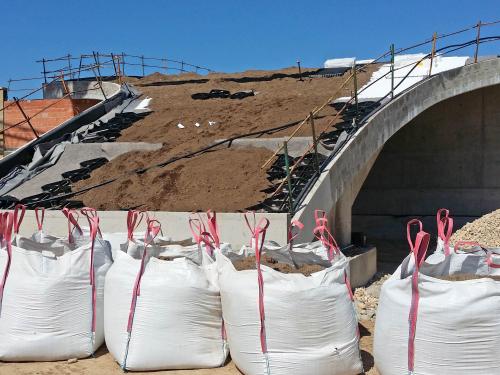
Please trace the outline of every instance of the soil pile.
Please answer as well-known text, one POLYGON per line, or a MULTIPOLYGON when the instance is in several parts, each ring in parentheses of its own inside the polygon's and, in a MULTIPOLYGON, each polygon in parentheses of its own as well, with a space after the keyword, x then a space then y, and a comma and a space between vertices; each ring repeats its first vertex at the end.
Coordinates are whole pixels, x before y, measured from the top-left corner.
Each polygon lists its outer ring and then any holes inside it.
MULTIPOLYGON (((259 167, 272 155, 271 151, 256 149, 236 149, 229 151, 224 147, 178 161, 166 167, 131 177, 124 174, 136 168, 143 168, 207 146, 218 140, 284 125, 300 123, 313 108, 322 104, 338 90, 350 73, 340 77, 324 78, 305 78, 300 82, 296 67, 273 71, 250 71, 232 74, 213 73, 205 76, 196 74, 166 75, 155 73, 140 79, 128 78, 129 82, 138 88, 144 95, 153 98, 151 105, 153 112, 122 132, 118 142, 139 142, 162 143, 164 147, 154 152, 133 152, 114 159, 92 173, 90 179, 81 181, 71 188, 76 191, 117 177, 119 180, 74 197, 87 205, 103 210, 117 210, 135 207, 148 210, 191 211, 211 209, 224 212, 242 211, 261 202, 267 196, 262 191, 269 186, 265 171, 259 167), (254 90, 256 95, 239 100, 226 98, 195 100, 190 95, 201 92, 208 92, 213 89, 225 89, 232 93, 245 90, 254 90)), ((331 122, 336 112, 333 107, 327 107, 315 121, 317 135, 331 122)), ((358 87, 366 83, 377 66, 369 66, 365 71, 358 74, 358 87)), ((292 133, 294 126, 285 130, 262 136, 269 137, 282 137, 292 133)), ((311 135, 310 126, 304 126, 297 136, 311 135)), ((348 85, 337 96, 349 96, 352 88, 348 85)), ((305 74, 312 70, 304 69, 305 74)))
MULTIPOLYGON (((271 257, 265 254, 261 255, 261 264, 269 267, 275 270, 286 274, 293 273, 300 273, 306 276, 310 276, 312 273, 320 271, 326 268, 320 265, 304 265, 296 268, 292 265, 281 263, 277 261, 271 257)), ((241 260, 235 261, 233 264, 237 271, 245 270, 256 270, 256 260, 255 256, 250 256, 241 260)))
POLYGON ((500 247, 500 209, 483 216, 480 218, 472 222, 465 225, 453 234, 450 241, 453 244, 458 241, 474 241, 486 247, 500 247))

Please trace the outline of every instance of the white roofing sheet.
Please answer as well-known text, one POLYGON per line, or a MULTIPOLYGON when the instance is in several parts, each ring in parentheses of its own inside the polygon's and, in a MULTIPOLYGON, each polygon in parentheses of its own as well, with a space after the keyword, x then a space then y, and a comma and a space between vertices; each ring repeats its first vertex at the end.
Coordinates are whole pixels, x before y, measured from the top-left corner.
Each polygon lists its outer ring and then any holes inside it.
MULTIPOLYGON (((425 56, 424 54, 415 54, 413 55, 403 55, 395 57, 394 87, 398 86, 395 90, 395 95, 403 91, 427 77, 429 73, 430 60, 428 59, 421 61, 408 77, 404 78, 411 70, 415 64, 425 56)), ((359 90, 363 90, 358 95, 358 100, 363 101, 372 100, 376 100, 385 96, 391 92, 391 83, 390 64, 384 64, 376 71, 372 75, 368 83, 359 90), (371 86, 364 90, 363 88, 368 86, 382 76, 386 76, 371 86)), ((467 56, 447 57, 438 56, 433 59, 432 70, 431 74, 434 74, 453 69, 465 65, 468 58, 467 56)), ((347 102, 351 97, 341 97, 334 102, 347 102)))
POLYGON ((348 58, 342 58, 330 59, 326 60, 324 64, 324 68, 349 68, 353 66, 355 61, 355 57, 352 57, 348 58))

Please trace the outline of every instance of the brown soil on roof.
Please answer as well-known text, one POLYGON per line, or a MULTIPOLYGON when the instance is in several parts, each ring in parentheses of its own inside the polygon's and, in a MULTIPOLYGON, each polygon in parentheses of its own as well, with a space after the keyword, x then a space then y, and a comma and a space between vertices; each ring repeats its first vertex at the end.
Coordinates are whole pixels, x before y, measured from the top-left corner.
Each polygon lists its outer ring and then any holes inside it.
MULTIPOLYGON (((349 72, 340 77, 322 78, 305 78, 301 82, 297 77, 296 67, 273 71, 249 71, 232 74, 215 73, 204 76, 194 74, 172 75, 153 74, 132 82, 144 95, 152 97, 151 108, 155 111, 151 115, 122 132, 121 142, 127 141, 160 142, 173 147, 202 138, 206 141, 228 137, 302 121, 314 108, 321 105, 336 92, 349 75, 349 72), (255 90, 257 95, 240 100, 224 99, 192 100, 190 95, 200 92, 208 92, 212 89, 224 89, 233 92, 245 90, 255 90), (216 126, 210 127, 207 121, 216 121, 216 126), (187 127, 181 130, 176 127, 180 123, 187 127), (198 129, 193 125, 197 122, 202 125, 198 129)), ((323 129, 336 112, 333 108, 327 108, 322 113, 323 117, 314 121, 318 129, 323 129)), ((371 66, 357 75, 359 88, 368 81, 375 66, 371 66)), ((350 95, 353 88, 351 82, 347 87, 341 90, 338 97, 350 95)), ((271 135, 274 137, 292 133, 294 128, 271 135)), ((305 127, 298 135, 310 135, 310 127, 305 127)))
MULTIPOLYGON (((228 150, 222 147, 216 151, 199 155, 186 160, 176 162, 168 167, 132 177, 124 176, 125 172, 138 167, 145 167, 206 146, 217 140, 292 123, 300 123, 314 107, 321 105, 338 90, 349 74, 339 77, 298 79, 296 67, 273 71, 247 71, 242 73, 226 74, 214 73, 204 76, 191 73, 179 75, 166 75, 155 73, 140 79, 128 78, 129 82, 138 88, 144 95, 152 98, 151 107, 154 112, 122 132, 119 142, 140 142, 163 143, 163 149, 153 152, 133 152, 115 159, 92 173, 91 178, 80 182, 73 187, 74 191, 117 177, 118 181, 74 197, 88 205, 103 210, 114 210, 138 207, 150 210, 189 211, 212 209, 225 212, 240 211, 259 203, 266 197, 262 190, 269 186, 265 172, 259 167, 271 156, 272 152, 260 149, 228 150), (254 89, 257 95, 240 100, 224 99, 193 100, 190 95, 200 92, 208 92, 212 89, 224 89, 233 92, 254 89), (178 129, 177 123, 182 123, 186 128, 178 129), (209 126, 208 121, 215 121, 214 126, 209 126), (201 127, 194 127, 197 121, 201 127)), ((327 107, 315 122, 318 135, 332 120, 336 112, 333 108, 327 107)), ((357 75, 359 87, 367 82, 375 66, 371 66, 357 75)), ((294 131, 294 126, 286 130, 262 136, 269 137, 282 137, 294 131)), ((341 89, 339 96, 350 96, 352 87, 341 89)), ((310 135, 310 127, 306 126, 297 135, 310 135)))
MULTIPOLYGON (((182 160, 162 168, 156 168, 145 173, 124 176, 115 182, 82 194, 77 198, 83 200, 84 204, 100 210, 107 210, 129 208, 138 208, 146 210, 183 211, 191 211, 212 209, 219 212, 243 210, 263 200, 267 194, 260 191, 270 185, 264 173, 260 171, 260 165, 273 154, 268 150, 252 148, 243 150, 224 149, 204 154, 202 158, 193 158, 182 160)), ((107 179, 111 176, 119 176, 128 170, 160 161, 161 154, 153 152, 147 153, 134 152, 123 155, 112 162, 93 172, 91 178, 79 182, 74 189, 96 184, 107 179)))

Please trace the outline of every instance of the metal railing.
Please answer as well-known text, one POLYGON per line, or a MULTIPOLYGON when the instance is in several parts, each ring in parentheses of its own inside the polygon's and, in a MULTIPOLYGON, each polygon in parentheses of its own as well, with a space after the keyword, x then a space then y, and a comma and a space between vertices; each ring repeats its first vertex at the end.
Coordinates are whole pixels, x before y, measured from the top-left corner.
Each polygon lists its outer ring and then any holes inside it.
POLYGON ((328 162, 335 156, 362 125, 372 111, 401 94, 395 95, 395 91, 424 60, 431 60, 427 78, 432 76, 432 63, 435 58, 469 47, 474 47, 474 54, 473 63, 477 63, 480 44, 498 41, 500 40, 500 32, 498 35, 482 36, 483 27, 499 24, 500 20, 490 22, 479 22, 472 26, 449 33, 440 35, 434 32, 431 38, 408 47, 396 49, 392 43, 389 49, 371 63, 360 66, 353 65, 350 74, 338 89, 324 103, 310 111, 304 119, 283 143, 260 168, 265 168, 276 161, 280 153, 284 153, 286 177, 282 178, 268 200, 281 194, 282 198, 278 211, 287 211, 293 214, 328 162), (318 165, 318 145, 322 143, 325 134, 342 116, 353 120, 352 128, 347 131, 347 136, 324 161, 321 165, 318 165), (329 105, 348 84, 352 84, 353 94, 316 136, 314 120, 329 105), (371 104, 371 110, 360 112, 358 98, 360 94, 381 80, 391 78, 391 91, 371 104), (312 143, 301 156, 297 158, 291 166, 288 150, 288 144, 307 123, 311 127, 312 143), (390 64, 389 72, 370 82, 361 89, 357 88, 357 74, 369 65, 378 64, 386 57, 390 57, 390 61, 384 61, 390 64), (395 68, 394 62, 395 56, 431 43, 431 51, 423 57, 417 61, 395 68), (474 31, 474 38, 461 43, 454 43, 437 49, 437 41, 464 33, 474 31), (395 86, 394 76, 395 72, 410 67, 410 69, 395 86), (316 161, 312 163, 305 163, 305 159, 316 161), (311 175, 306 182, 303 180, 306 175, 311 175), (360 120, 359 115, 363 116, 360 120))
POLYGON ((9 79, 7 82, 7 88, 9 92, 30 92, 36 88, 30 87, 19 87, 18 85, 30 82, 36 82, 40 84, 46 84, 51 80, 62 73, 64 73, 67 80, 84 79, 92 79, 97 75, 104 79, 114 78, 126 76, 143 77, 152 72, 159 72, 167 74, 172 73, 199 73, 203 74, 213 72, 210 68, 190 63, 183 60, 178 60, 137 55, 122 53, 107 53, 93 52, 90 54, 83 54, 76 56, 69 54, 61 57, 51 58, 43 58, 35 62, 41 64, 40 76, 15 79, 9 79), (93 74, 92 67, 98 70, 97 74, 93 74))
MULTIPOLYGON (((33 133, 34 137, 38 140, 39 136, 32 123, 32 120, 63 100, 72 98, 72 96, 79 94, 83 94, 90 91, 100 90, 105 100, 106 98, 105 92, 102 85, 102 78, 99 73, 100 69, 100 65, 96 64, 91 64, 81 68, 81 72, 86 74, 92 72, 93 78, 98 84, 94 87, 88 87, 84 89, 75 89, 70 91, 66 82, 72 76, 72 72, 62 70, 53 75, 46 77, 45 82, 40 87, 32 89, 26 94, 21 97, 13 97, 11 102, 0 108, 0 113, 12 106, 16 106, 24 119, 6 127, 2 122, 2 129, 0 129, 0 133, 3 137, 4 142, 0 146, 0 155, 5 154, 5 133, 11 129, 15 128, 24 124, 27 124, 33 133), (47 105, 35 113, 28 116, 23 107, 23 101, 34 98, 36 96, 48 86, 56 83, 60 83, 64 92, 62 96, 52 101, 47 105)), ((32 80, 36 78, 24 78, 15 80, 21 82, 28 80, 32 80)), ((103 63, 109 63, 108 60, 103 63)))

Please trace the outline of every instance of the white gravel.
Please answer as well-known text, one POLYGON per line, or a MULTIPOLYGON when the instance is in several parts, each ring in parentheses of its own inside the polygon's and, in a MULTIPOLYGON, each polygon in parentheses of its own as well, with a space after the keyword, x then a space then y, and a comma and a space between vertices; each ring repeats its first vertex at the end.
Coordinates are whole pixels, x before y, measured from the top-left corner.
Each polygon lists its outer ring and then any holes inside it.
POLYGON ((374 321, 376 316, 376 312, 382 284, 391 276, 389 274, 377 273, 367 286, 365 287, 356 288, 354 293, 355 297, 355 301, 358 318, 360 320, 369 320, 374 321))

